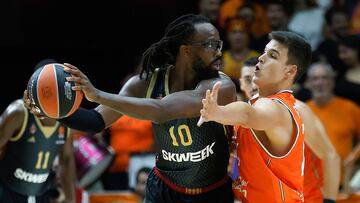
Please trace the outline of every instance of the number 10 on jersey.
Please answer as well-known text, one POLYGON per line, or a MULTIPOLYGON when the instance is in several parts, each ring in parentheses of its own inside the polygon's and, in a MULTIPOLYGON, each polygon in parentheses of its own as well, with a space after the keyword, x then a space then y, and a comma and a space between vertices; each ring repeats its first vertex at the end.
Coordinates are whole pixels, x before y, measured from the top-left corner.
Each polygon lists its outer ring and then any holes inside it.
POLYGON ((179 146, 178 138, 180 138, 180 141, 183 146, 190 146, 192 143, 192 139, 189 127, 187 125, 183 124, 177 127, 177 130, 175 130, 175 126, 170 127, 169 132, 172 140, 172 144, 175 146, 179 146), (177 134, 174 133, 177 132, 177 134), (186 139, 185 137, 186 135, 186 139))

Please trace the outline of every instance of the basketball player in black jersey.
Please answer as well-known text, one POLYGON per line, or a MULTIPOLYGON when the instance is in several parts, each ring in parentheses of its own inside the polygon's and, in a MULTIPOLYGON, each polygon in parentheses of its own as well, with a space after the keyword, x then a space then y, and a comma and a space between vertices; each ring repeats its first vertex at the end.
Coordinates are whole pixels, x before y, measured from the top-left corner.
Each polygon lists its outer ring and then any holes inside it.
MULTIPOLYGON (((67 80, 79 83, 73 90, 82 90, 89 101, 101 104, 94 110, 79 109, 71 116, 60 121, 71 127, 85 131, 97 132, 112 124, 123 114, 131 116, 139 119, 152 120, 154 124, 155 146, 157 153, 156 166, 149 175, 146 192, 145 202, 152 203, 187 202, 222 203, 233 202, 233 196, 231 188, 231 182, 228 177, 227 168, 229 157, 229 150, 228 141, 226 137, 227 131, 224 126, 213 122, 208 123, 200 128, 196 126, 202 104, 201 101, 207 89, 211 88, 217 81, 222 81, 223 85, 220 91, 219 103, 226 104, 235 100, 235 87, 230 78, 219 72, 222 44, 217 29, 211 24, 207 18, 199 15, 183 15, 169 24, 162 39, 152 45, 143 55, 143 68, 140 75, 135 76, 128 80, 118 95, 104 92, 95 88, 86 76, 77 68, 69 64, 64 64, 68 67, 65 71, 74 74, 67 80)), ((31 108, 29 101, 25 96, 26 105, 31 108)))
POLYGON ((74 161, 72 153, 72 142, 68 128, 58 122, 54 119, 46 118, 41 120, 29 112, 25 107, 22 100, 17 100, 10 104, 0 117, 0 203, 46 203, 50 202, 51 197, 48 192, 53 185, 55 180, 54 172, 52 168, 55 158, 60 154, 60 167, 62 167, 66 175, 63 175, 62 183, 66 198, 66 202, 75 202, 75 170, 74 161))
MULTIPOLYGON (((55 175, 61 176, 62 191, 65 193, 65 201, 70 203, 75 202, 75 171, 74 160, 72 152, 72 140, 69 129, 54 119, 46 118, 40 120, 26 109, 22 100, 16 100, 10 104, 0 117, 0 203, 46 203, 52 201, 57 196, 54 189, 58 184, 55 175), (53 162, 56 158, 60 159, 59 166, 65 175, 55 174, 53 162)), ((57 62, 52 59, 44 59, 36 64, 34 71, 47 64, 57 62)))

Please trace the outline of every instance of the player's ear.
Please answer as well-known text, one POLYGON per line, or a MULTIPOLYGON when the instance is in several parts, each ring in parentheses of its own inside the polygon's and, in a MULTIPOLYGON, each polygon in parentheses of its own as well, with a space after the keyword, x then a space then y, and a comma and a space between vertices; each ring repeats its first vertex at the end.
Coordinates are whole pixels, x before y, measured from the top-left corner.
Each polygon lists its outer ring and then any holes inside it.
POLYGON ((297 65, 292 64, 294 65, 290 65, 286 68, 286 72, 285 75, 286 73, 286 78, 291 77, 291 76, 295 77, 296 73, 297 73, 298 69, 297 65))

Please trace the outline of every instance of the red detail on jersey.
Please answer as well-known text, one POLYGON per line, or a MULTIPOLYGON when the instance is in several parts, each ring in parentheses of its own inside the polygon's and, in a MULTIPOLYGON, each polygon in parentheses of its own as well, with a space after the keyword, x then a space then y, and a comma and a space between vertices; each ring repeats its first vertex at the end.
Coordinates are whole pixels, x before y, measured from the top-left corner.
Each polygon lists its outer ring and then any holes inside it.
POLYGON ((223 185, 228 181, 229 177, 229 176, 226 175, 224 178, 217 182, 213 184, 203 188, 187 188, 176 185, 169 180, 160 173, 156 167, 155 167, 154 171, 155 173, 161 180, 165 182, 165 184, 175 191, 189 195, 197 195, 211 191, 223 185))

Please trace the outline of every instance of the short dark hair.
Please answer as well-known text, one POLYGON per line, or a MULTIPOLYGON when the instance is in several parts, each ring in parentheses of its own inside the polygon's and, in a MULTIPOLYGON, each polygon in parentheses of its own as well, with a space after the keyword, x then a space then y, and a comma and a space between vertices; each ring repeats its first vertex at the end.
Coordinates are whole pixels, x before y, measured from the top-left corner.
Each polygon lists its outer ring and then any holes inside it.
POLYGON ((286 46, 288 49, 288 59, 287 64, 293 64, 297 65, 297 72, 295 77, 295 81, 296 81, 305 73, 311 62, 311 45, 302 37, 300 35, 293 32, 283 31, 274 31, 269 34, 270 41, 271 39, 275 40, 286 46))
POLYGON ((360 39, 356 36, 358 35, 350 35, 339 39, 339 45, 342 45, 352 49, 355 49, 357 52, 358 60, 360 60, 360 39))
POLYGON ((149 76, 156 68, 162 68, 167 65, 171 64, 174 65, 178 54, 180 45, 187 43, 190 37, 196 32, 195 27, 196 24, 205 23, 210 23, 210 20, 206 17, 201 15, 187 14, 189 15, 184 15, 176 19, 167 26, 164 37, 159 41, 151 45, 143 54, 143 67, 140 74, 140 79, 145 72, 146 76, 147 80, 149 76))
POLYGON ((258 57, 252 57, 250 58, 245 61, 244 62, 244 66, 255 66, 258 62, 258 60, 259 62, 258 57))

